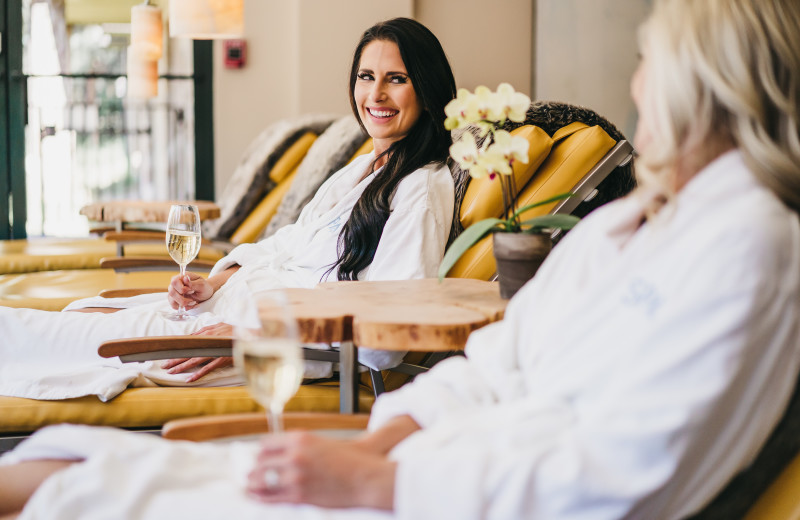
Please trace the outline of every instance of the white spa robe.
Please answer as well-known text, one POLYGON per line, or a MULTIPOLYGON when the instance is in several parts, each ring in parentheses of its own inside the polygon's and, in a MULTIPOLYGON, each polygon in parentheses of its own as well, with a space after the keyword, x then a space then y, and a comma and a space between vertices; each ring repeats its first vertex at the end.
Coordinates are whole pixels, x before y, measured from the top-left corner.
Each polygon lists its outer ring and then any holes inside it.
MULTIPOLYGON (((190 311, 198 319, 181 322, 166 320, 161 312, 171 312, 164 293, 116 299, 90 298, 75 302, 66 309, 100 306, 125 309, 111 314, 62 312, 56 313, 30 309, 0 308, 0 395, 45 399, 60 399, 94 394, 104 401, 113 397, 130 385, 145 386, 154 384, 185 385, 186 374, 169 375, 156 363, 134 363, 123 365, 116 360, 102 360, 96 350, 103 341, 128 337, 189 334, 204 326, 220 322, 239 324, 245 315, 250 290, 289 287, 311 288, 321 281, 336 280, 336 273, 325 274, 336 259, 339 233, 364 189, 381 170, 360 180, 375 154, 367 154, 356 159, 325 182, 294 224, 286 226, 270 237, 255 244, 240 245, 217 263, 211 273, 216 274, 235 264, 242 266, 214 296, 190 311)), ((454 186, 448 166, 432 164, 415 171, 400 182, 390 204, 391 212, 371 264, 358 275, 360 280, 401 280, 435 276, 447 242, 453 214, 454 186)), ((381 369, 397 365, 404 354, 359 349, 359 361, 372 368, 381 369)), ((239 380, 233 368, 215 371, 191 386, 217 386, 239 380)))
MULTIPOLYGON (((567 236, 536 275, 510 302, 505 320, 471 334, 466 357, 447 360, 400 390, 379 397, 369 427, 376 428, 398 414, 409 414, 424 428, 399 444, 390 455, 398 461, 394 518, 409 519, 673 519, 696 511, 753 458, 783 412, 798 373, 800 358, 800 230, 799 219, 753 179, 736 151, 723 156, 698 175, 679 193, 671 217, 637 227, 643 214, 641 202, 632 197, 597 210, 567 236)), ((262 506, 244 498, 241 487, 255 447, 177 444, 118 431, 86 427, 57 427, 41 432, 6 456, 0 464, 39 458, 89 457, 87 462, 50 477, 33 497, 21 518, 104 518, 103 514, 128 518, 161 518, 167 510, 177 518, 227 516, 239 518, 387 518, 387 513, 262 506)))

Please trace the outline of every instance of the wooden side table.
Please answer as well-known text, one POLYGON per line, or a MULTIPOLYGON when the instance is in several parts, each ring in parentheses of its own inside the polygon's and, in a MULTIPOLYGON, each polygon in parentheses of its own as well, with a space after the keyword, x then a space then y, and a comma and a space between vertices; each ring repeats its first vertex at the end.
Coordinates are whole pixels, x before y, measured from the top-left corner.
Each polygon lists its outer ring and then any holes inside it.
MULTIPOLYGON (((311 343, 339 343, 339 353, 309 350, 306 358, 338 362, 340 366, 340 412, 347 413, 357 412, 357 350, 358 346, 386 350, 437 352, 463 349, 471 331, 503 318, 508 300, 500 299, 498 283, 470 279, 448 278, 440 282, 435 279, 364 282, 337 282, 321 284, 313 289, 284 289, 300 330, 301 341, 311 343)), ((172 336, 166 337, 136 338, 106 342, 98 349, 102 357, 119 357, 124 361, 139 361, 182 357, 231 356, 232 338, 205 336, 172 336)))

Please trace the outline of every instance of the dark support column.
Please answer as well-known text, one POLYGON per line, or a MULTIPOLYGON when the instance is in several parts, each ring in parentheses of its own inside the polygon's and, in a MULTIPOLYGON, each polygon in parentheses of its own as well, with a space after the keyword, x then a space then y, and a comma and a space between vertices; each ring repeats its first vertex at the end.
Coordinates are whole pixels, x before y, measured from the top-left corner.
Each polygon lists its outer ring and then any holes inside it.
POLYGON ((27 83, 22 70, 22 2, 18 0, 7 0, 3 47, 3 53, 7 61, 8 81, 8 98, 7 126, 9 147, 7 157, 12 199, 12 207, 11 238, 26 238, 26 220, 27 216, 26 203, 25 168, 25 128, 27 117, 27 83))
POLYGON ((26 202, 24 159, 24 133, 26 109, 25 89, 26 85, 22 70, 22 8, 20 0, 0 0, 0 31, 2 35, 0 54, 0 239, 25 238, 26 202))
POLYGON ((9 0, 0 0, 0 32, 2 33, 0 55, 0 239, 7 239, 11 237, 10 220, 10 176, 7 158, 9 145, 8 126, 8 66, 7 62, 8 50, 7 14, 9 0))
POLYGON ((213 104, 213 62, 212 41, 202 40, 196 40, 193 47, 194 61, 195 132, 195 199, 215 201, 214 172, 213 104))

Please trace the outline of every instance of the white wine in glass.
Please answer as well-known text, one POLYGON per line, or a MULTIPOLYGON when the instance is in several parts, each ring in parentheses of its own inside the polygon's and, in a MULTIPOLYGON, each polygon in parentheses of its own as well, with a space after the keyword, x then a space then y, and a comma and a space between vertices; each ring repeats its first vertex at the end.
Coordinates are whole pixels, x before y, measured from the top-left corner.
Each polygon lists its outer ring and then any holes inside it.
POLYGON ((245 379, 249 391, 256 401, 266 408, 271 432, 278 433, 283 430, 282 415, 285 404, 296 393, 303 379, 304 365, 296 323, 290 312, 284 295, 278 292, 266 296, 262 295, 257 298, 260 324, 258 328, 236 328, 234 346, 234 362, 245 379))
MULTIPOLYGON (((195 258, 199 251, 201 242, 201 234, 199 213, 196 206, 179 204, 171 206, 166 228, 166 246, 171 257, 179 265, 181 279, 185 276, 186 266, 195 258)), ((195 318, 194 316, 186 313, 184 306, 180 305, 178 311, 165 314, 168 319, 178 321, 195 318)))

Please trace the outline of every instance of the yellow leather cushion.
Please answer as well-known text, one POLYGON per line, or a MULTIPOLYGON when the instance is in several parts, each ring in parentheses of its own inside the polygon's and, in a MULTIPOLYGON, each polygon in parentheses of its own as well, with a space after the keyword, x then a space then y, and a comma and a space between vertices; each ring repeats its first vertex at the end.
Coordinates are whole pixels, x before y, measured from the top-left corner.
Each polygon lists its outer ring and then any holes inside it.
POLYGON ((175 271, 153 271, 122 273, 117 273, 110 269, 97 269, 49 271, 0 276, 0 306, 23 307, 55 311, 63 309, 67 304, 80 298, 95 296, 105 289, 115 289, 157 287, 167 287, 171 278, 178 272, 177 265, 175 271))
POLYGON ((795 520, 800 518, 800 454, 792 461, 760 497, 750 511, 746 514, 745 520, 795 520))
MULTIPOLYGON (((54 401, 42 401, 9 397, 0 397, 0 433, 28 433, 49 424, 68 423, 114 426, 128 428, 159 428, 168 420, 206 415, 250 412, 264 410, 250 396, 245 387, 201 388, 130 388, 109 402, 103 403, 94 396, 54 401)), ((337 384, 302 385, 298 392, 287 404, 286 411, 306 411, 337 412, 339 408, 339 393, 337 384)), ((359 397, 360 411, 368 412, 374 400, 370 392, 362 388, 359 397)))
POLYGON ((359 148, 353 155, 348 163, 353 161, 356 158, 362 155, 372 152, 374 149, 374 143, 372 138, 368 138, 359 148))
POLYGON ((267 226, 275 214, 297 171, 303 159, 311 146, 318 137, 314 134, 308 131, 296 141, 280 158, 270 172, 270 179, 277 184, 246 217, 230 237, 230 242, 234 244, 249 243, 254 242, 267 226))
MULTIPOLYGON (((519 207, 563 193, 570 191, 575 185, 616 143, 609 135, 598 126, 590 127, 582 123, 573 123, 556 132, 553 137, 555 143, 550 153, 529 184, 522 191, 518 200, 519 207)), ((449 272, 448 277, 475 278, 489 281, 496 271, 496 266, 492 251, 491 235, 479 242, 464 254, 449 272)), ((556 203, 538 207, 523 213, 523 219, 527 219, 550 212, 556 203)))
MULTIPOLYGON (((100 259, 116 256, 116 242, 108 241, 99 238, 69 239, 46 237, 15 240, 0 240, 0 274, 23 273, 64 269, 95 269, 100 267, 100 259)), ((163 257, 167 255, 165 246, 161 244, 133 244, 125 246, 125 254, 133 256, 156 256, 163 257)), ((224 256, 219 250, 203 247, 198 255, 199 259, 215 261, 224 256)))
POLYGON ((279 184, 301 163, 306 154, 317 138, 317 135, 311 132, 307 132, 294 142, 281 156, 270 171, 269 177, 274 183, 279 184))
POLYGON ((290 187, 299 167, 299 164, 283 181, 270 191, 252 211, 231 236, 230 240, 232 244, 250 243, 254 242, 267 226, 277 211, 283 198, 290 187))
MULTIPOLYGON (((460 213, 460 220, 464 229, 478 221, 492 217, 500 217, 504 209, 504 204, 502 194, 501 180, 498 175, 493 179, 487 176, 471 180, 463 198, 460 213)), ((512 170, 518 190, 526 185, 530 179, 548 155, 553 145, 553 139, 539 127, 529 125, 525 125, 510 132, 514 136, 526 138, 529 142, 528 157, 528 163, 517 162, 513 166, 512 170)))

